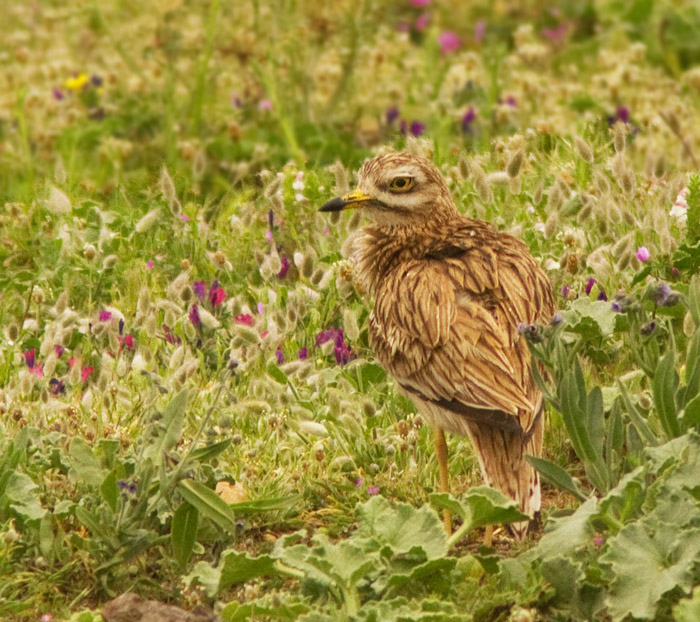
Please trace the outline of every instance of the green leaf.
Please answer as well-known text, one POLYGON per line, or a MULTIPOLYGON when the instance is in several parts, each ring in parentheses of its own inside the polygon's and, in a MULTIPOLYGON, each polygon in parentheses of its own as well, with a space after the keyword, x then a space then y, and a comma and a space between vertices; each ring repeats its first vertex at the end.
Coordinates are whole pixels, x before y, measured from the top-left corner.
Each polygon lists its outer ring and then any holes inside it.
MULTIPOLYGON (((700 328, 700 275, 694 274, 690 281, 688 293, 689 310, 696 328, 700 328)), ((700 248, 698 251, 698 255, 700 255, 700 248)), ((699 243, 697 247, 700 247, 699 243)))
POLYGON ((171 542, 174 556, 181 568, 185 567, 191 555, 195 545, 199 518, 199 513, 196 507, 186 502, 181 504, 174 513, 171 523, 171 542))
POLYGON ((84 439, 76 436, 72 440, 68 449, 69 463, 71 468, 82 482, 90 486, 97 486, 104 478, 104 472, 100 465, 99 461, 95 456, 92 449, 84 439))
POLYGON ((38 521, 42 519, 47 512, 42 506, 38 496, 39 487, 30 477, 23 473, 19 472, 13 472, 7 480, 4 495, 9 502, 10 508, 26 521, 38 521))
POLYGON ((700 425, 700 395, 698 395, 690 401, 685 407, 683 415, 683 425, 688 428, 695 426, 700 425))
POLYGON ((666 593, 679 587, 687 593, 693 587, 693 568, 700 553, 700 528, 678 530, 675 525, 657 522, 651 516, 628 525, 609 541, 607 552, 600 558, 601 562, 610 565, 612 578, 606 599, 609 612, 614 622, 622 620, 629 615, 642 620, 649 620, 655 618, 658 603, 666 593))
POLYGON ((270 362, 267 367, 267 370, 270 376, 283 385, 287 384, 288 380, 287 376, 278 365, 273 362, 270 362))
POLYGON ((260 512, 282 510, 289 508, 292 499, 288 497, 284 498, 277 498, 259 499, 229 504, 229 508, 237 515, 241 514, 246 515, 252 514, 260 512))
POLYGON ((654 432, 642 414, 633 403, 625 386, 622 382, 618 380, 618 385, 620 389, 620 394, 627 413, 630 417, 631 421, 641 438, 645 440, 648 445, 653 446, 658 445, 659 440, 654 432))
MULTIPOLYGON (((409 573, 392 572, 386 584, 386 590, 394 594, 400 591, 412 588, 417 589, 429 589, 434 592, 446 593, 450 586, 450 579, 449 575, 456 565, 457 559, 452 557, 444 557, 427 561, 412 568, 409 573)), ((411 595, 409 591, 406 595, 411 595)))
POLYGON ((653 398, 660 421, 666 435, 670 438, 680 436, 681 430, 674 399, 676 382, 675 363, 674 350, 670 348, 658 363, 652 382, 653 398))
POLYGON ((100 490, 103 497, 113 512, 116 512, 117 507, 118 493, 117 477, 115 471, 110 471, 104 479, 101 485, 100 490))
POLYGON ((417 547, 423 550, 428 560, 443 557, 448 553, 447 536, 440 519, 435 511, 427 505, 417 509, 410 505, 402 503, 394 505, 387 499, 381 496, 377 496, 364 503, 356 506, 355 513, 360 524, 356 533, 357 537, 371 539, 383 547, 388 545, 394 555, 405 554, 417 547))
POLYGON ((204 446, 195 450, 189 455, 189 459, 198 462, 205 462, 215 457, 227 449, 231 443, 231 439, 227 439, 222 441, 204 446))
POLYGON ((233 601, 224 607, 221 613, 222 622, 246 622, 250 620, 287 620, 294 622, 301 619, 301 616, 309 611, 309 606, 305 602, 290 600, 284 603, 284 598, 291 598, 284 593, 270 595, 266 595, 251 602, 241 603, 233 601))
POLYGON ((700 618, 700 586, 697 586, 693 591, 691 599, 683 599, 673 608, 674 622, 697 622, 700 618))
POLYGON ((580 506, 573 515, 553 520, 551 528, 541 539, 536 549, 539 556, 544 559, 549 559, 570 554, 578 548, 590 544, 594 535, 595 531, 592 525, 592 519, 598 514, 598 500, 592 497, 580 506))
POLYGON ((470 508, 470 524, 472 528, 493 524, 504 524, 521 521, 528 520, 528 516, 518 509, 517 504, 498 490, 486 486, 469 488, 464 497, 464 503, 470 508))
POLYGON ((613 312, 610 303, 603 301, 594 301, 587 298, 579 298, 573 302, 566 311, 562 313, 568 329, 589 339, 607 337, 613 333, 617 314, 613 312))
POLYGON ((584 501, 588 498, 580 489, 569 474, 562 468, 556 464, 546 459, 528 455, 526 459, 542 476, 544 480, 568 492, 580 501, 584 501))
POLYGON ((172 450, 177 444, 181 438, 187 403, 188 389, 183 389, 178 394, 173 397, 164 410, 162 421, 164 428, 152 443, 146 449, 144 453, 144 458, 151 458, 155 464, 160 464, 163 455, 172 450))
POLYGON ((178 484, 178 489, 184 498, 204 516, 229 533, 236 534, 236 527, 235 514, 225 502, 212 490, 200 483, 190 479, 183 479, 178 484))

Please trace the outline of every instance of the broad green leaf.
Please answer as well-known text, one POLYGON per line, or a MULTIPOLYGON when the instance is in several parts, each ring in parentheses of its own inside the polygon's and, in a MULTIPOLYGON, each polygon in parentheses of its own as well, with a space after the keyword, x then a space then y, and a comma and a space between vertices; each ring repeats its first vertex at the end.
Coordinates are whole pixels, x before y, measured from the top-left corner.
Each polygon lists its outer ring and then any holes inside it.
POLYGON ((698 622, 700 619, 700 586, 697 586, 693 591, 691 599, 683 599, 673 608, 674 622, 698 622))
POLYGON ((39 532, 39 548, 43 557, 50 558, 53 552, 54 543, 55 537, 53 531, 53 518, 52 513, 46 512, 40 521, 39 532))
POLYGON ((5 489, 5 496, 9 502, 10 508, 23 519, 29 521, 37 521, 42 519, 47 512, 42 506, 38 495, 39 487, 30 477, 23 473, 15 471, 11 473, 7 481, 5 489))
POLYGON ((583 297, 574 301, 566 311, 562 314, 570 330, 590 339, 594 338, 607 337, 613 333, 617 314, 613 312, 609 303, 604 301, 595 301, 583 297))
POLYGON ((163 413, 162 422, 163 428, 158 436, 146 449, 144 453, 144 458, 151 458, 155 464, 160 464, 162 460, 162 456, 173 449, 177 444, 181 438, 187 403, 188 389, 183 389, 170 400, 163 413))
POLYGON ((429 587, 431 591, 445 593, 450 589, 450 579, 449 575, 455 566, 457 559, 453 557, 444 557, 427 561, 412 568, 409 573, 392 572, 388 578, 385 589, 393 594, 412 587, 419 589, 429 587))
POLYGON ((91 447, 82 438, 75 436, 71 442, 68 451, 70 467, 82 482, 90 486, 98 486, 103 480, 105 475, 103 470, 91 447))
POLYGON ((645 440, 648 445, 653 446, 658 445, 659 440, 645 418, 633 402, 624 384, 620 381, 617 382, 620 389, 620 394, 627 413, 631 420, 640 437, 645 440))
POLYGON ((447 536, 437 513, 427 505, 417 509, 410 505, 402 503, 394 504, 382 496, 377 496, 364 503, 356 506, 355 513, 360 524, 356 533, 357 537, 371 539, 377 542, 381 547, 388 546, 395 556, 407 553, 416 547, 420 547, 429 559, 444 557, 448 551, 447 536))
POLYGON ((700 425, 700 395, 696 395, 686 406, 682 418, 684 426, 689 428, 695 426, 700 425))
POLYGON ((568 492, 580 501, 584 501, 588 498, 580 489, 569 474, 562 468, 556 464, 546 459, 528 455, 526 459, 542 476, 544 480, 568 492))
POLYGON ((666 593, 679 587, 688 594, 693 585, 693 570, 700 551, 700 528, 679 530, 672 524, 661 523, 648 517, 628 525, 609 541, 607 552, 600 558, 601 562, 610 565, 612 577, 606 599, 609 612, 614 622, 620 621, 630 615, 637 619, 650 620, 655 617, 658 603, 666 593))
POLYGON ((303 614, 309 612, 309 607, 306 603, 294 600, 283 601, 290 596, 283 592, 275 595, 266 595, 251 602, 243 603, 233 601, 224 607, 220 615, 223 622, 245 622, 251 620, 287 620, 294 622, 300 619, 303 614))
POLYGON ((192 553, 196 540, 199 517, 199 512, 194 506, 184 501, 176 510, 173 515, 171 523, 171 542, 175 559, 182 569, 185 567, 192 553))
POLYGON ((236 534, 236 527, 235 514, 227 504, 212 490, 200 483, 190 479, 183 479, 178 484, 178 489, 184 498, 204 516, 212 521, 230 534, 236 534))
POLYGON ((284 385, 289 381, 287 376, 278 365, 273 362, 270 362, 267 367, 267 370, 271 377, 275 379, 278 382, 284 385))
POLYGON ((498 490, 486 486, 470 488, 465 494, 463 503, 470 508, 470 524, 474 528, 492 524, 505 524, 513 522, 528 520, 528 516, 518 509, 517 504, 498 490))
POLYGON ((247 515, 259 512, 282 510, 289 508, 292 499, 288 497, 286 498, 279 498, 259 499, 229 504, 229 507, 233 510, 236 515, 240 514, 247 515))
MULTIPOLYGON (((693 319, 696 329, 700 329, 700 275, 694 274, 690 281, 688 296, 689 310, 693 319)), ((700 243, 695 247, 700 249, 700 243)), ((700 255, 700 251, 698 251, 698 255, 700 255)))
POLYGON ((188 587, 195 581, 201 585, 209 596, 213 598, 218 593, 221 576, 221 567, 215 567, 211 564, 205 561, 199 561, 194 566, 191 572, 181 578, 182 582, 188 587))
POLYGON ((573 515, 553 520, 551 528, 541 539, 536 549, 538 555, 544 559, 548 559, 570 554, 578 548, 590 544, 595 533, 591 520, 598 514, 598 500, 592 497, 580 506, 573 515))
POLYGON ((228 550, 221 557, 219 564, 221 571, 221 576, 219 586, 219 592, 231 586, 246 582, 251 579, 262 576, 269 576, 275 574, 274 564, 276 560, 267 555, 260 555, 256 557, 251 557, 245 552, 240 552, 233 550, 228 550))
POLYGON ((596 613, 603 608, 605 591, 602 585, 594 585, 584 580, 584 574, 582 564, 563 557, 553 557, 542 562, 542 573, 545 579, 550 582, 556 591, 556 602, 560 607, 564 605, 576 615, 575 619, 586 620, 593 620, 596 613))
POLYGON ((681 430, 674 400, 676 383, 676 378, 674 354, 673 349, 669 349, 658 363, 652 382, 653 396, 655 406, 662 426, 666 435, 670 438, 676 437, 681 434, 681 430))
POLYGON ((100 489, 103 497, 113 512, 116 512, 117 507, 118 493, 117 477, 115 471, 110 471, 103 480, 100 489))
POLYGON ((421 602, 409 601, 405 598, 397 598, 392 600, 372 601, 365 604, 359 612, 357 618, 358 622, 471 622, 472 616, 458 610, 454 604, 440 600, 426 600, 421 602))

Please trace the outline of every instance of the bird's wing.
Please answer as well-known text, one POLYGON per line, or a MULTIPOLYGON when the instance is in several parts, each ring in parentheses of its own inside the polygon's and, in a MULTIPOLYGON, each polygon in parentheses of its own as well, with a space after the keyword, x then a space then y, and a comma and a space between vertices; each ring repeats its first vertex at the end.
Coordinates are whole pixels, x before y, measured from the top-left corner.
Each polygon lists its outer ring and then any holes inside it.
MULTIPOLYGON (((388 275, 377 296, 371 324, 373 343, 379 357, 406 391, 420 396, 456 412, 459 408, 494 412, 502 422, 520 425, 518 413, 525 410, 532 413, 533 407, 522 381, 522 362, 519 351, 513 347, 512 326, 501 326, 495 314, 483 305, 480 296, 487 288, 481 287, 482 292, 474 292, 455 281, 446 260, 408 261, 388 275)), ((498 276, 496 264, 491 265, 487 254, 478 254, 477 261, 484 270, 483 279, 495 285, 498 276)), ((474 268, 465 265, 464 277, 468 282, 474 275, 474 268)))

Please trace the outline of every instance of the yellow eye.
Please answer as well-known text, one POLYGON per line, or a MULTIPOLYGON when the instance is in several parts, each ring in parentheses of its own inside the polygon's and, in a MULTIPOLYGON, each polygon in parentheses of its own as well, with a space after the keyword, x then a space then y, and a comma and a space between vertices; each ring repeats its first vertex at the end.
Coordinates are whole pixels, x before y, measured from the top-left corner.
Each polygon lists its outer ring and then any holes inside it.
POLYGON ((389 189, 394 192, 407 192, 414 186, 415 182, 413 178, 409 177, 405 177, 396 177, 391 181, 389 185, 389 189))

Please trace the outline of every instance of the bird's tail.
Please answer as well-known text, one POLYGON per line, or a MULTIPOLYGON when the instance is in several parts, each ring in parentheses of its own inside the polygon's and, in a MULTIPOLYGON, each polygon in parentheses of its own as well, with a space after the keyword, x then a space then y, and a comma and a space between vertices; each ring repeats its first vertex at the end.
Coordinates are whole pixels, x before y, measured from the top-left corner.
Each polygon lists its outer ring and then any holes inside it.
MULTIPOLYGON (((532 517, 541 509, 541 493, 539 473, 526 461, 525 455, 540 455, 543 432, 542 404, 539 409, 540 413, 535 419, 531 433, 524 435, 514 432, 496 429, 490 427, 475 425, 470 426, 470 436, 476 450, 483 476, 489 486, 499 489, 507 496, 516 501, 522 511, 532 517)), ((522 540, 528 532, 529 520, 508 525, 517 539, 522 540)))

